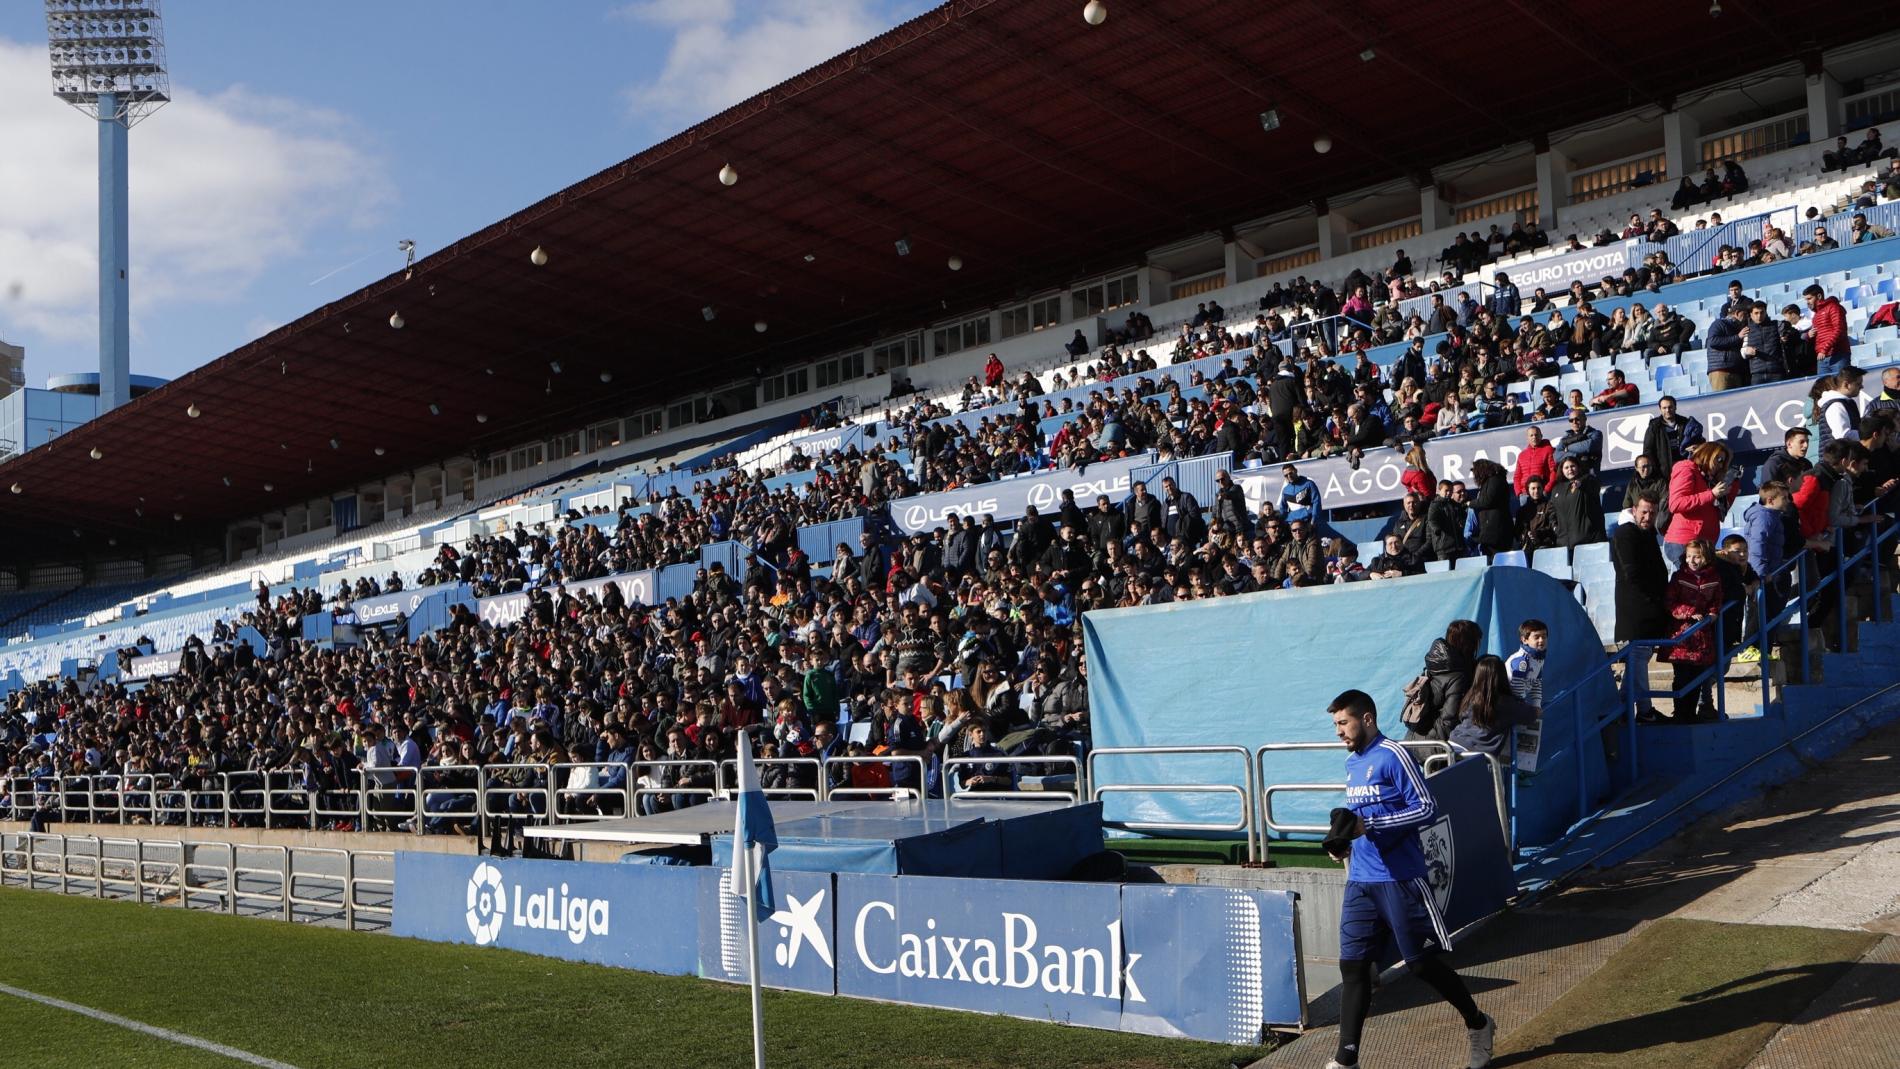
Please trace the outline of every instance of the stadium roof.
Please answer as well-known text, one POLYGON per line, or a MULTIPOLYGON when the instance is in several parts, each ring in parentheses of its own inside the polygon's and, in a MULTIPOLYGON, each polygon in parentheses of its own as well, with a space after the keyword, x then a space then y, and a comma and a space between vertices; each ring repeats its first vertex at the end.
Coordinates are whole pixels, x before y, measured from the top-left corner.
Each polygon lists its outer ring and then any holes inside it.
POLYGON ((1735 76, 1739 69, 1871 38, 1900 24, 1900 7, 1729 0, 1716 20, 1697 2, 1632 7, 1620 0, 1475 0, 1451 6, 1400 0, 1330 0, 1240 5, 1214 0, 1113 0, 1104 26, 1086 26, 1080 0, 958 0, 932 11, 496 223, 0 467, 0 547, 25 551, 64 527, 162 542, 450 456, 508 444, 925 324, 952 311, 1030 294, 1032 288, 1128 264, 1152 247, 1513 143, 1735 76), (728 161, 741 177, 729 188, 715 178, 728 161), (1272 107, 1282 125, 1263 132, 1259 114, 1272 107), (1322 133, 1334 144, 1323 157, 1311 145, 1322 133))

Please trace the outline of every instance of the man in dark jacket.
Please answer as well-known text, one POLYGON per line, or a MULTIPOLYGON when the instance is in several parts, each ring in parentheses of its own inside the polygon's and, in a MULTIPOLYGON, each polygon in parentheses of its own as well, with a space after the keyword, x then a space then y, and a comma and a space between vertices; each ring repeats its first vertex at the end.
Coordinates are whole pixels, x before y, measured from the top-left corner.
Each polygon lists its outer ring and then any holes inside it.
POLYGON ((1148 492, 1145 481, 1135 481, 1132 487, 1132 495, 1127 504, 1127 528, 1130 533, 1145 533, 1163 528, 1164 511, 1161 502, 1148 492))
POLYGON ((1438 493, 1431 500, 1427 508, 1427 529, 1433 560, 1454 560, 1467 555, 1464 533, 1467 510, 1461 485, 1447 480, 1441 480, 1438 493))
POLYGON ((1129 527, 1127 517, 1112 505, 1107 495, 1098 495, 1095 508, 1085 515, 1091 542, 1098 558, 1105 558, 1110 544, 1124 544, 1129 527))
POLYGON ((950 529, 944 543, 943 562, 946 571, 953 577, 959 577, 975 567, 978 535, 973 520, 968 516, 959 517, 951 516, 948 520, 950 529))
POLYGON ((1807 455, 1811 441, 1810 432, 1804 425, 1785 431, 1783 447, 1770 455, 1762 464, 1757 477, 1757 486, 1773 482, 1780 483, 1788 488, 1790 495, 1798 488, 1801 481, 1813 466, 1807 455))
POLYGON ((1252 516, 1247 504, 1243 490, 1232 478, 1228 471, 1222 470, 1217 473, 1217 489, 1212 509, 1213 518, 1242 538, 1252 538, 1252 516))
POLYGON ((1706 333, 1705 342, 1708 354, 1708 373, 1712 390, 1721 391, 1747 385, 1747 358, 1742 354, 1744 314, 1736 304, 1730 304, 1711 323, 1706 333))
POLYGON ((1206 528, 1198 501, 1192 494, 1178 487, 1172 476, 1165 476, 1163 480, 1163 504, 1166 532, 1170 538, 1179 538, 1190 547, 1198 546, 1205 536, 1206 528))
POLYGON ((1666 480, 1676 462, 1686 458, 1692 449, 1705 441, 1705 432, 1699 421, 1679 413, 1677 400, 1672 395, 1665 395, 1658 400, 1658 416, 1651 419, 1645 431, 1643 455, 1649 457, 1653 472, 1666 480))
MULTIPOLYGON (((1620 642, 1667 637, 1671 622, 1664 600, 1669 577, 1655 529, 1658 502, 1654 496, 1643 495, 1631 509, 1632 522, 1618 525, 1611 537, 1611 555, 1616 577, 1614 598, 1616 611, 1614 640, 1620 642)), ((1641 713, 1647 719, 1654 719, 1657 713, 1647 706, 1641 713)))
POLYGON ((1495 276, 1495 286, 1488 303, 1494 315, 1500 318, 1515 318, 1521 314, 1522 299, 1518 289, 1511 281, 1507 273, 1500 271, 1495 276))

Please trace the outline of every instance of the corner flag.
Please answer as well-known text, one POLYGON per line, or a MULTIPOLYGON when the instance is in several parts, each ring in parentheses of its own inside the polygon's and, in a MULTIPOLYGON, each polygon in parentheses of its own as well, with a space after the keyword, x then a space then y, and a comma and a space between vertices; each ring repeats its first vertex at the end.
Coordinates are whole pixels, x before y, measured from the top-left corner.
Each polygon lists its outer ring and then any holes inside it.
POLYGON ((737 760, 738 789, 732 861, 726 892, 737 897, 753 899, 753 910, 756 920, 768 917, 774 908, 767 854, 777 846, 776 833, 768 803, 762 791, 757 770, 752 756, 750 735, 743 731, 738 733, 739 750, 737 760))

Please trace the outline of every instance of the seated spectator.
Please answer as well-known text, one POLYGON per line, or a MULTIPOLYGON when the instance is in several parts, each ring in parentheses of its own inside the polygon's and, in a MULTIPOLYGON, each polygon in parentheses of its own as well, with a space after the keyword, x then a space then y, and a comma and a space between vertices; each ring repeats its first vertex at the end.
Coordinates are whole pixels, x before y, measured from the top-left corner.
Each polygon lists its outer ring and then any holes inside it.
POLYGON ((1843 170, 1859 161, 1856 153, 1849 145, 1848 139, 1844 134, 1836 138, 1835 146, 1831 149, 1823 152, 1823 171, 1843 170))
MULTIPOLYGON (((1675 211, 1686 211, 1705 199, 1692 177, 1683 176, 1671 201, 1671 209, 1675 211)), ((1660 210, 1653 210, 1651 215, 1650 240, 1654 242, 1661 240, 1656 236, 1657 232, 1655 222, 1661 215, 1660 210)), ((1663 238, 1670 236, 1664 233, 1663 238)))
POLYGON ((1373 558, 1366 570, 1367 577, 1374 579, 1388 579, 1420 574, 1424 572, 1424 562, 1415 554, 1405 548, 1402 535, 1396 532, 1386 534, 1383 540, 1384 551, 1373 558))
POLYGON ((1859 244, 1869 241, 1892 237, 1894 232, 1890 229, 1876 224, 1870 224, 1865 214, 1857 212, 1852 218, 1849 240, 1850 244, 1859 244))
POLYGON ((1608 374, 1608 385, 1592 399, 1591 408, 1597 410, 1633 406, 1640 403, 1640 390, 1635 384, 1628 382, 1623 372, 1619 369, 1612 369, 1608 374))
POLYGON ((1072 338, 1064 347, 1067 353, 1072 357, 1082 357, 1087 355, 1092 347, 1081 330, 1077 329, 1072 338))
POLYGON ((1674 354, 1679 355, 1686 350, 1695 333, 1695 325, 1679 315, 1666 304, 1658 303, 1653 310, 1655 323, 1650 332, 1650 343, 1646 351, 1650 356, 1674 354))
POLYGON ((1830 237, 1825 226, 1817 226, 1810 242, 1815 252, 1827 251, 1840 248, 1839 243, 1830 237))

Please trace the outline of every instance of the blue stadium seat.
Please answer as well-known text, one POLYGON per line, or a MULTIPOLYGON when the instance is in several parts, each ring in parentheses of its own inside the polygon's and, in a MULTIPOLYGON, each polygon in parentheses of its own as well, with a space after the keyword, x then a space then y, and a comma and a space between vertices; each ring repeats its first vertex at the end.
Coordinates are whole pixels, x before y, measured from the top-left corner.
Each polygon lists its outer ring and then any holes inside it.
POLYGON ((1425 570, 1429 573, 1448 572, 1452 570, 1452 562, 1442 560, 1426 561, 1425 570))
POLYGON ((1357 543, 1360 564, 1369 564, 1373 558, 1383 553, 1383 539, 1376 539, 1371 541, 1357 543))
POLYGON ((1533 562, 1534 569, 1555 579, 1562 581, 1570 581, 1574 579, 1573 567, 1560 556, 1562 549, 1547 549, 1538 551, 1533 562))
POLYGON ((1572 563, 1577 569, 1580 577, 1586 566, 1594 564, 1610 565, 1609 543, 1605 542, 1597 542, 1576 546, 1572 551, 1572 563))
POLYGON ((1452 562, 1452 569, 1460 571, 1471 571, 1480 570, 1487 566, 1486 558, 1482 556, 1469 556, 1458 558, 1452 562))
POLYGON ((1492 559, 1491 564, 1495 567, 1527 567, 1529 562, 1525 552, 1521 550, 1513 550, 1497 553, 1492 559))

